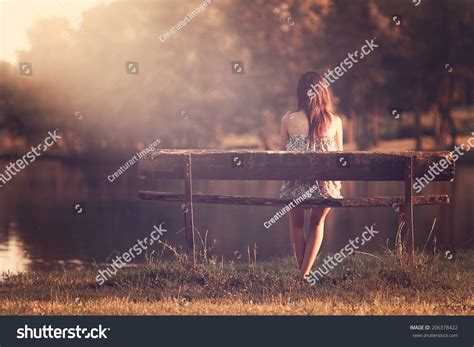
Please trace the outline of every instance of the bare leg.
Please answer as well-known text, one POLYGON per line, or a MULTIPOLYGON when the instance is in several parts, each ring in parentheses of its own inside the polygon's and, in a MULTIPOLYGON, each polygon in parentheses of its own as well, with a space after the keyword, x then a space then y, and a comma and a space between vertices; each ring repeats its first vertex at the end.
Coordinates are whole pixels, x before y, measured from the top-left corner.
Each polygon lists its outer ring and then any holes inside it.
POLYGON ((310 218, 310 227, 303 260, 301 268, 300 268, 302 277, 309 275, 310 271, 318 253, 323 239, 324 233, 324 225, 325 219, 331 208, 312 208, 310 218))
POLYGON ((305 245, 304 222, 304 208, 295 208, 290 211, 290 239, 294 252, 298 268, 301 270, 301 268, 305 251, 305 245))

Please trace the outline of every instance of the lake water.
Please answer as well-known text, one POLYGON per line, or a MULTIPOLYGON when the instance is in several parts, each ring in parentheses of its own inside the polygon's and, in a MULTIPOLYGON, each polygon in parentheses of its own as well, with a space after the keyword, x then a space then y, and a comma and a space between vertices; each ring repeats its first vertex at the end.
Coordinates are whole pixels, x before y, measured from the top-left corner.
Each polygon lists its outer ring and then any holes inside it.
MULTIPOLYGON (((180 203, 171 203, 144 201, 137 198, 137 191, 141 189, 182 192, 183 184, 179 181, 141 181, 136 176, 136 164, 112 184, 106 178, 121 165, 72 165, 53 160, 41 160, 25 169, 0 189, 0 271, 26 271, 44 267, 108 262, 111 257, 128 250, 140 239, 150 235, 154 225, 161 224, 167 231, 162 237, 172 245, 182 246, 184 241, 183 226, 183 213, 180 203), (74 206, 78 203, 84 204, 82 213, 78 214, 74 206)), ((262 224, 272 217, 280 207, 213 205, 195 205, 195 220, 197 229, 203 234, 208 230, 209 244, 216 240, 211 255, 242 261, 247 258, 247 248, 257 244, 257 260, 290 255, 288 218, 281 219, 268 230, 262 224)), ((437 221, 433 234, 436 238, 438 247, 442 249, 473 248, 474 205, 474 166, 458 165, 455 183, 432 183, 422 192, 426 194, 448 193, 454 203, 450 206, 424 206, 415 208, 415 221, 416 243, 421 246, 425 244, 435 217, 437 221)), ((326 222, 326 232, 322 250, 329 252, 337 251, 351 239, 361 235, 365 227, 373 224, 380 233, 360 250, 373 253, 388 244, 392 246, 398 223, 398 213, 392 208, 353 208, 349 209, 332 209, 326 222)), ((211 182, 203 181, 194 183, 195 192, 236 195, 276 196, 280 186, 280 182, 235 182, 225 181, 211 182)), ((366 196, 403 195, 403 184, 398 182, 343 182, 343 196, 366 196)), ((8 163, 0 160, 0 168, 8 163)), ((433 248, 430 241, 428 248, 433 248)))

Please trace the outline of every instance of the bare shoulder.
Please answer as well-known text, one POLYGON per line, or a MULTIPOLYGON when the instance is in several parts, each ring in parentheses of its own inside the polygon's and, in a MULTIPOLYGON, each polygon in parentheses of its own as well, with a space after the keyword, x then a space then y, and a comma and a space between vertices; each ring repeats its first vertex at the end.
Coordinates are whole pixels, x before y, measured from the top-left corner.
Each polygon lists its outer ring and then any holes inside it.
POLYGON ((342 121, 341 117, 335 114, 333 114, 333 121, 335 125, 337 128, 342 127, 342 121))
POLYGON ((300 111, 297 111, 293 112, 288 112, 281 118, 285 119, 285 122, 298 122, 302 120, 302 119, 306 119, 306 118, 305 114, 300 111))
POLYGON ((288 125, 290 121, 292 121, 294 118, 296 113, 288 112, 286 114, 282 116, 281 123, 283 125, 288 125))

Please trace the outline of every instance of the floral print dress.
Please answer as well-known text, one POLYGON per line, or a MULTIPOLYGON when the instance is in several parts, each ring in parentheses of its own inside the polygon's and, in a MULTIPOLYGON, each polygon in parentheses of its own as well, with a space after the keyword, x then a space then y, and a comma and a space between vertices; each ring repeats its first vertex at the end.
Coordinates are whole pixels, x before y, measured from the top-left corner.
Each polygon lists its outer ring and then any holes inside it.
MULTIPOLYGON (((316 188, 313 192, 311 198, 342 198, 341 192, 341 185, 340 181, 328 181, 306 180, 304 181, 298 180, 296 181, 284 181, 280 190, 280 198, 285 199, 292 199, 297 198, 303 195, 313 186, 316 188)), ((323 151, 336 151, 337 147, 333 138, 325 137, 315 138, 314 142, 310 144, 308 135, 289 135, 286 145, 286 151, 293 151, 303 152, 314 151, 318 152, 323 151)))

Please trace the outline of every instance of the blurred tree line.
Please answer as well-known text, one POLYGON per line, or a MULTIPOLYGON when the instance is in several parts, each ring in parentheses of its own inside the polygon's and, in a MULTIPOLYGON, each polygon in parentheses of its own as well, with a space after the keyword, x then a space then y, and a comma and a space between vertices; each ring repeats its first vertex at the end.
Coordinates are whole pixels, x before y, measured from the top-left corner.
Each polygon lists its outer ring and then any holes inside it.
POLYGON ((378 47, 331 85, 337 112, 345 116, 346 138, 360 149, 370 148, 383 138, 409 137, 417 139, 417 148, 421 148, 422 135, 432 135, 440 146, 452 146, 458 134, 466 133, 465 124, 454 120, 453 109, 471 110, 473 101, 474 59, 472 40, 474 36, 474 8, 471 0, 424 0, 417 6, 411 1, 383 0, 329 0, 247 1, 227 0, 213 1, 205 10, 164 42, 159 38, 199 5, 201 1, 169 0, 117 2, 94 7, 84 13, 82 26, 76 29, 66 18, 49 18, 36 22, 28 32, 31 49, 18 52, 18 61, 32 63, 33 76, 20 75, 18 66, 0 61, 0 142, 3 155, 18 143, 29 147, 46 136, 48 130, 58 128, 63 138, 58 150, 64 156, 113 157, 135 152, 159 138, 162 148, 192 148, 255 147, 274 149, 278 146, 278 129, 280 116, 296 108, 296 83, 299 76, 308 69, 323 72, 338 65, 351 53, 373 38, 378 47), (127 74, 125 61, 138 62, 139 75, 127 74), (243 62, 243 74, 233 73, 232 62, 243 62), (393 116, 400 113, 402 122, 393 116), (424 114, 429 123, 422 123, 424 114))

